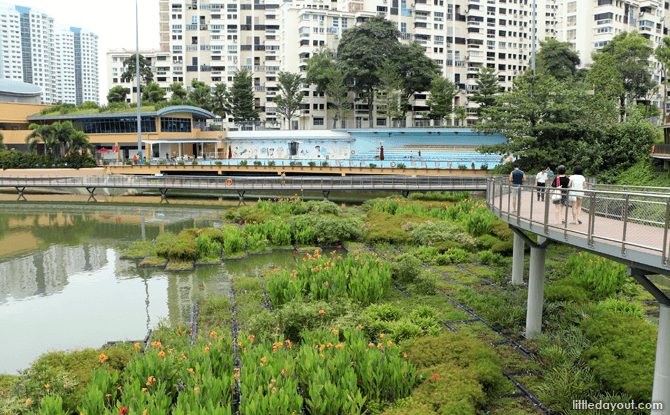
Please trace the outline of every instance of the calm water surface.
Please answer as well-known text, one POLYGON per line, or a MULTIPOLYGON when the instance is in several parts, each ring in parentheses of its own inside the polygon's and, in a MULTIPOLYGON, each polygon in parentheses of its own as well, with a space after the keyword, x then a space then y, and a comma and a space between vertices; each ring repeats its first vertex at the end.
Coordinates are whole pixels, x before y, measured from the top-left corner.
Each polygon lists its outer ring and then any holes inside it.
POLYGON ((295 260, 291 251, 275 251, 272 255, 254 256, 244 261, 230 261, 220 266, 196 267, 195 271, 175 273, 156 269, 139 269, 136 261, 121 260, 120 256, 131 243, 139 239, 151 240, 161 233, 195 227, 220 226, 218 215, 223 209, 200 209, 177 207, 133 207, 89 205, 73 206, 62 205, 52 206, 27 202, 22 204, 0 204, 0 334, 0 373, 15 374, 17 370, 25 369, 40 355, 48 351, 90 347, 98 348, 109 341, 143 339, 162 317, 187 325, 190 320, 191 304, 208 295, 229 292, 231 276, 242 274, 252 274, 270 266, 293 266, 295 260))

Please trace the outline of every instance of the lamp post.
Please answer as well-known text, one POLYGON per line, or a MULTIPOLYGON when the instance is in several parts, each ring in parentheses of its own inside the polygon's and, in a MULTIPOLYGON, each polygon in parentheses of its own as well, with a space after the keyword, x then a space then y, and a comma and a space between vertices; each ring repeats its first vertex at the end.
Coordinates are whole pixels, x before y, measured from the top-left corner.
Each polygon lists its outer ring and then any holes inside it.
POLYGON ((141 127, 141 104, 140 81, 140 70, 139 47, 139 15, 138 0, 136 0, 136 67, 137 89, 137 120, 138 142, 138 152, 139 162, 142 162, 142 150, 141 127))
POLYGON ((532 21, 532 64, 531 64, 533 71, 533 75, 537 74, 536 73, 536 0, 533 0, 532 21))

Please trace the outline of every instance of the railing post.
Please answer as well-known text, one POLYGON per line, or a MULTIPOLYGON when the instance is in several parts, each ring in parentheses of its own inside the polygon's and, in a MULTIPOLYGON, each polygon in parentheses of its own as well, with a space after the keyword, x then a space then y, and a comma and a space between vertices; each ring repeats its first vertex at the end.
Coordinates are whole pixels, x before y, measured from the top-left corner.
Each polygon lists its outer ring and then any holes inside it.
POLYGON ((626 257, 626 250, 625 245, 627 229, 628 215, 628 211, 629 199, 630 195, 626 194, 624 201, 623 210, 623 226, 622 243, 621 252, 622 256, 626 257))
POLYGON ((545 188, 545 208, 543 224, 544 226, 544 235, 548 235, 549 231, 548 227, 549 223, 549 217, 551 194, 550 190, 547 189, 549 188, 545 188))
POLYGON ((670 198, 667 198, 666 203, 666 212, 664 228, 663 244, 662 255, 662 260, 663 266, 668 266, 668 257, 667 253, 668 253, 667 249, 668 245, 668 232, 670 221, 670 198))
POLYGON ((587 243, 589 247, 593 247, 594 242, 593 241, 594 226, 595 218, 594 219, 595 214, 595 210, 596 194, 591 192, 590 202, 589 217, 589 223, 587 235, 587 243))

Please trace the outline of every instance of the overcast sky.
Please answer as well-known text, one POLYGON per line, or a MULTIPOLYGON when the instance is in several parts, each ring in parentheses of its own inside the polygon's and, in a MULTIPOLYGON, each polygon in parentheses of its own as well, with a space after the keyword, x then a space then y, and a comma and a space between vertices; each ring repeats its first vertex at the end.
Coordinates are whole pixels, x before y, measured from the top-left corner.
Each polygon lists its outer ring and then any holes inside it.
MULTIPOLYGON (((136 46, 135 15, 135 0, 117 0, 110 2, 83 0, 4 0, 5 2, 42 10, 55 19, 55 23, 70 26, 85 28, 91 30, 99 36, 98 50, 100 96, 101 104, 106 102, 107 91, 106 78, 107 74, 106 61, 106 52, 110 49, 126 48, 134 50, 136 46)), ((159 48, 159 29, 158 0, 138 0, 140 21, 139 38, 140 49, 159 48)))

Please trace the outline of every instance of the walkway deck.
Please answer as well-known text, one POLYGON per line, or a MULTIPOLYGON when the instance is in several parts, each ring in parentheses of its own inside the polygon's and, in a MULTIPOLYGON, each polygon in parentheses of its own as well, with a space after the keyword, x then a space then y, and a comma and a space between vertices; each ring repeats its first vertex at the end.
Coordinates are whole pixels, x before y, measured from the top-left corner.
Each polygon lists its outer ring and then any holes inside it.
POLYGON ((560 218, 556 217, 557 206, 547 197, 544 202, 538 202, 538 188, 530 186, 523 186, 516 208, 512 206, 511 185, 499 181, 489 181, 487 196, 487 204, 490 210, 501 219, 521 229, 555 240, 567 243, 588 251, 607 257, 634 267, 661 274, 670 275, 670 268, 668 264, 668 218, 670 214, 670 199, 669 195, 615 191, 585 190, 581 215, 582 225, 573 221, 572 208, 564 209, 560 218))

